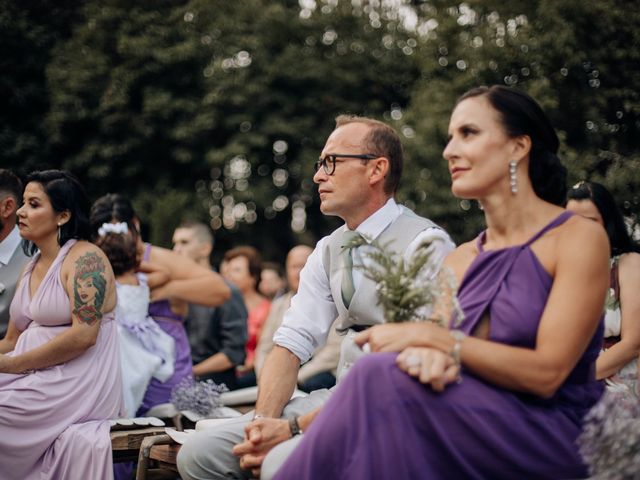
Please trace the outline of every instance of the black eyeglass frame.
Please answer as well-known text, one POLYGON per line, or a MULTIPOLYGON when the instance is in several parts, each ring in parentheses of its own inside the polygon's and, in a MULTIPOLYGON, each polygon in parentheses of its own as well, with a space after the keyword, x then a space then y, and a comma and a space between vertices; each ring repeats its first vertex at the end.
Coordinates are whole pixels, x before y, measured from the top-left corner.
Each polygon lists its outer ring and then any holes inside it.
POLYGON ((317 172, 321 166, 326 174, 330 176, 334 174, 336 167, 337 159, 340 158, 352 159, 369 160, 375 159, 380 157, 379 155, 368 153, 370 154, 351 154, 329 153, 324 158, 320 158, 314 163, 315 172, 317 172))

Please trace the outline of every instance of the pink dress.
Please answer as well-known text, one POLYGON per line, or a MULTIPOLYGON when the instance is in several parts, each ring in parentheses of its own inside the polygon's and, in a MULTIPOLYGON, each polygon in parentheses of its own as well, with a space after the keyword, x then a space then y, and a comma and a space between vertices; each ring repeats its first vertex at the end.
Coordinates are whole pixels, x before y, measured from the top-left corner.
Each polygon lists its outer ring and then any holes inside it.
POLYGON ((245 346, 246 355, 245 364, 251 364, 254 362, 258 340, 263 326, 269 314, 271 306, 271 302, 265 298, 261 303, 249 311, 247 321, 248 340, 245 346))
MULTIPOLYGON (((117 333, 114 310, 104 315, 95 345, 76 358, 68 362, 28 374, 0 374, 0 479, 40 480, 49 479, 112 479, 112 457, 108 419, 117 418, 123 410, 117 333)), ((76 240, 70 240, 62 247, 32 299, 29 290, 29 279, 37 257, 28 264, 15 294, 10 311, 12 320, 21 333, 14 351, 8 355, 17 355, 39 347, 70 327, 71 323, 71 305, 60 278, 61 264, 76 240)))

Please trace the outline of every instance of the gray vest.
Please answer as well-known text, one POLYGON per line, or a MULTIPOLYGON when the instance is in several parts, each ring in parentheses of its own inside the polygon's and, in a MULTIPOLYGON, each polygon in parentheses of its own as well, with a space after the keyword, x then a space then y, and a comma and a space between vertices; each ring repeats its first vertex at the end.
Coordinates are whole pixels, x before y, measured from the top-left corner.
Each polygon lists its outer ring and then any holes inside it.
POLYGON ((21 244, 19 243, 10 259, 9 263, 0 267, 0 338, 3 338, 6 332, 9 319, 9 315, 10 305, 14 295, 19 278, 24 266, 30 258, 24 254, 21 244))
MULTIPOLYGON (((377 304, 376 284, 370 279, 365 276, 362 277, 351 301, 349 308, 344 305, 341 293, 342 265, 340 256, 342 235, 342 229, 338 229, 332 233, 324 246, 323 257, 323 264, 328 276, 332 294, 338 313, 336 329, 343 333, 354 325, 365 326, 384 323, 383 312, 377 304)), ((384 230, 374 241, 381 245, 388 245, 388 249, 397 254, 403 254, 411 243, 420 233, 429 228, 439 228, 435 223, 418 215, 403 206, 401 215, 384 230)))

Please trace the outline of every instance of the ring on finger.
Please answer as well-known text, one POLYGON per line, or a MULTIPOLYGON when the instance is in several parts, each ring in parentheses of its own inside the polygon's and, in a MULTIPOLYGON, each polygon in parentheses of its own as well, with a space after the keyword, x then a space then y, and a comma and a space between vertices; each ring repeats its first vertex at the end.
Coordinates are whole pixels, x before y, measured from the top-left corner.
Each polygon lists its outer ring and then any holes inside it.
POLYGON ((407 367, 411 367, 420 366, 422 362, 421 363, 421 359, 418 355, 412 354, 408 355, 404 362, 407 367))

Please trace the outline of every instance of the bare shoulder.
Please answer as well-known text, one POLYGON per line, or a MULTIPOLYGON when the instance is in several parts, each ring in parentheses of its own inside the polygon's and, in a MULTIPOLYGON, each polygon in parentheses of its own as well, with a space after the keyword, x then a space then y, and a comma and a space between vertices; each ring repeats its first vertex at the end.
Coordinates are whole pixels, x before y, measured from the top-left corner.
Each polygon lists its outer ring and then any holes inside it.
POLYGON ((462 244, 455 249, 446 256, 443 263, 443 266, 447 267, 453 271, 459 282, 464 275, 464 274, 477 255, 478 253, 475 240, 473 240, 462 244))
POLYGON ((602 226, 592 220, 587 219, 578 215, 574 215, 569 219, 560 227, 558 236, 559 248, 570 249, 587 252, 593 249, 599 249, 606 248, 607 252, 609 251, 609 242, 606 232, 602 226))
POLYGON ((180 263, 185 257, 180 256, 171 250, 162 247, 151 245, 149 259, 150 262, 162 266, 167 266, 176 263, 180 263))
POLYGON ((168 270, 170 276, 170 280, 184 279, 200 277, 204 276, 209 277, 215 276, 214 272, 198 264, 189 258, 178 254, 168 249, 151 245, 149 261, 168 270))
POLYGON ((86 241, 79 241, 71 248, 63 266, 63 272, 66 288, 73 305, 72 313, 78 320, 89 325, 94 325, 99 322, 105 312, 110 312, 116 305, 115 282, 112 267, 104 252, 98 247, 86 241))
POLYGON ((596 275, 603 271, 608 272, 610 249, 607 234, 601 225, 591 220, 575 215, 558 228, 558 234, 556 238, 554 257, 555 261, 554 276, 559 272, 568 272, 571 277, 584 277, 588 278, 592 275, 596 275))
POLYGON ((113 278, 113 274, 109 260, 101 249, 92 243, 85 241, 78 241, 70 250, 63 264, 63 270, 66 270, 66 273, 72 273, 79 268, 85 269, 89 267, 98 269, 104 272, 105 277, 113 278))
POLYGON ((634 269, 640 271, 640 253, 634 252, 629 252, 621 255, 619 261, 619 265, 621 269, 634 269))
POLYGON ((462 244, 457 247, 446 256, 446 261, 456 262, 465 261, 471 260, 476 257, 478 253, 475 239, 462 244))
POLYGON ((640 286, 640 253, 630 252, 620 256, 618 266, 619 264, 619 275, 622 282, 632 280, 640 286))

